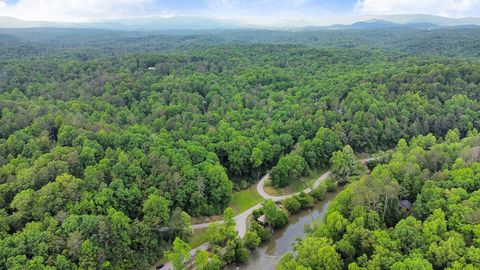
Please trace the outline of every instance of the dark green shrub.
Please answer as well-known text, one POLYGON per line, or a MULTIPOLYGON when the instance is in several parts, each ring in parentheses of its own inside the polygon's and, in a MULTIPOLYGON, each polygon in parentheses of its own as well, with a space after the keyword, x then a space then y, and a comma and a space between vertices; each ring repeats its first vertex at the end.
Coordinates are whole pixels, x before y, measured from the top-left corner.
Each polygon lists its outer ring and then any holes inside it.
POLYGON ((247 248, 251 250, 256 249, 254 248, 258 247, 261 242, 261 240, 256 231, 254 230, 248 230, 246 233, 244 238, 243 239, 243 245, 247 248))
POLYGON ((311 208, 313 207, 315 202, 314 198, 310 195, 303 192, 301 192, 301 193, 295 196, 295 197, 298 201, 300 203, 301 209, 306 209, 311 208))
POLYGON ((266 228, 259 224, 255 221, 253 221, 252 224, 252 230, 254 230, 259 238, 260 238, 262 242, 263 242, 269 239, 270 237, 270 231, 266 228))
POLYGON ((333 178, 330 178, 325 181, 326 187, 327 192, 332 192, 336 190, 337 189, 337 185, 335 181, 334 182, 333 178))
POLYGON ((322 201, 325 199, 327 188, 325 183, 323 183, 321 184, 310 192, 310 195, 317 201, 322 201))
POLYGON ((282 203, 282 205, 287 209, 289 213, 293 214, 298 213, 301 209, 301 205, 299 201, 298 201, 296 197, 292 197, 285 199, 282 203))

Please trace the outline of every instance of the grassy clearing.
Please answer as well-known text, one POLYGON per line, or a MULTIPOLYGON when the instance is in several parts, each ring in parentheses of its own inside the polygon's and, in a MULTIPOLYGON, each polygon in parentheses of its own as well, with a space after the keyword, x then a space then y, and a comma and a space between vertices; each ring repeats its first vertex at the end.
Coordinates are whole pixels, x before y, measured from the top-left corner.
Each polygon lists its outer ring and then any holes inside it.
MULTIPOLYGON (((256 190, 256 184, 252 184, 249 188, 240 191, 232 193, 232 199, 229 205, 233 210, 235 215, 237 215, 245 211, 255 205, 263 201, 263 199, 256 190)), ((213 215, 213 216, 191 217, 192 224, 196 224, 212 222, 222 220, 222 215, 213 215)))
POLYGON ((323 174, 328 170, 324 169, 315 169, 317 170, 312 170, 310 174, 307 176, 294 181, 289 185, 283 188, 276 188, 272 186, 269 185, 264 187, 265 192, 271 195, 275 196, 286 195, 299 192, 313 185, 314 182, 323 174))
POLYGON ((256 189, 256 184, 252 185, 248 188, 247 189, 236 192, 233 193, 233 197, 229 206, 233 209, 235 215, 239 214, 245 211, 255 205, 261 202, 263 199, 258 193, 256 189))
POLYGON ((189 239, 189 243, 192 248, 195 248, 199 246, 208 241, 208 236, 207 232, 208 228, 202 228, 200 229, 194 229, 193 232, 192 236, 189 239))

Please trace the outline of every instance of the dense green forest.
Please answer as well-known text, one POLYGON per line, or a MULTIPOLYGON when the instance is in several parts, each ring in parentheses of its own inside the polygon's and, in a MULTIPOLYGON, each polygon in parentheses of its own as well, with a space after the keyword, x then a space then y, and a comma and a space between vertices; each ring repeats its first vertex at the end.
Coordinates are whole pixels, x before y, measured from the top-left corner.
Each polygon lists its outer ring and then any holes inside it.
MULTIPOLYGON (((449 33, 458 37, 450 43, 440 42, 411 54, 402 43, 390 52, 388 47, 376 48, 383 36, 373 32, 368 35, 345 33, 343 39, 372 37, 371 45, 333 47, 326 44, 297 45, 261 34, 251 41, 237 42, 232 33, 226 33, 223 42, 211 42, 212 34, 129 36, 135 34, 109 33, 104 38, 74 45, 76 32, 66 32, 72 38, 56 44, 52 41, 56 36, 45 30, 25 40, 12 33, 3 34, 0 67, 0 269, 97 269, 145 268, 160 258, 176 237, 185 238, 190 234, 190 216, 217 215, 228 206, 233 191, 256 182, 261 174, 272 168, 272 181, 275 186, 285 186, 310 170, 328 166, 333 153, 348 144, 357 152, 370 152, 395 147, 400 139, 431 133, 438 137, 447 135, 448 130, 456 128, 460 137, 480 126, 480 67, 473 48, 480 43, 472 37, 473 28, 449 33), (431 48, 437 48, 444 53, 434 53, 431 48), (196 43, 195 39, 205 39, 205 43, 196 43), (147 43, 153 46, 138 49, 147 43)), ((337 252, 344 264, 356 262, 359 267, 368 267, 374 247, 366 245, 366 255, 349 253, 354 244, 344 247, 350 251, 340 251, 335 243, 344 237, 340 233, 327 240, 329 251, 337 252)), ((436 179, 444 174, 429 174, 423 171, 438 172, 448 167, 456 152, 448 153, 448 157, 419 165, 421 176, 436 179)), ((414 182, 403 188, 402 192, 412 201, 427 184, 414 182)), ((399 217, 389 211, 376 223, 379 230, 397 223, 399 217)), ((411 42, 423 34, 402 30, 394 34, 411 42)), ((432 136, 426 136, 423 151, 429 155, 432 136)), ((431 214, 426 210, 416 218, 423 221, 431 214)), ((467 200, 471 190, 465 187, 462 199, 467 200)), ((354 215, 345 209, 345 223, 354 215)), ((285 33, 271 32, 273 36, 287 37, 285 33)), ((313 237, 326 237, 320 229, 313 237)), ((421 213, 417 202, 413 214, 421 213)), ((391 47, 396 43, 383 37, 391 47)), ((422 155, 419 148, 411 148, 422 155)), ((464 245, 471 245, 466 237, 464 245)), ((465 166, 471 165, 464 157, 465 166)))
POLYGON ((480 28, 473 26, 457 26, 459 27, 423 28, 413 28, 391 27, 387 28, 330 30, 312 27, 310 28, 280 31, 276 30, 249 29, 225 30, 198 30, 143 32, 137 32, 83 29, 58 29, 54 28, 30 29, 0 29, 0 59, 36 58, 41 57, 64 59, 86 60, 109 56, 119 56, 135 53, 151 53, 179 51, 207 48, 211 46, 235 44, 240 45, 265 44, 281 45, 290 44, 317 46, 328 48, 365 49, 374 49, 411 55, 441 56, 471 58, 480 58, 480 42, 477 38, 480 34, 480 28))
POLYGON ((296 255, 288 254, 282 258, 278 269, 391 269, 395 270, 414 269, 480 269, 480 192, 480 137, 477 132, 470 133, 467 138, 460 141, 458 131, 450 131, 443 140, 431 135, 415 137, 408 143, 403 139, 399 141, 395 152, 388 163, 376 166, 371 173, 352 183, 336 197, 329 210, 323 223, 318 223, 312 228, 310 233, 295 246, 296 255), (413 208, 401 207, 399 203, 407 201, 413 202, 413 208))

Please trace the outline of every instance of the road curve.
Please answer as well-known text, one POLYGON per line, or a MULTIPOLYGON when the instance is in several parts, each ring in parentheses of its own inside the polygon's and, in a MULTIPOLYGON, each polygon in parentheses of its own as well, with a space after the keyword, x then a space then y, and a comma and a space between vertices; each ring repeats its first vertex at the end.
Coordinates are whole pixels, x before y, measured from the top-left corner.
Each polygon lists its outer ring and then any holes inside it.
MULTIPOLYGON (((259 203, 245 211, 234 217, 236 224, 235 228, 240 238, 243 238, 247 230, 247 221, 248 217, 252 214, 254 210, 261 208, 263 203, 259 203)), ((265 192, 264 188, 265 182, 269 177, 269 173, 268 173, 262 177, 257 185, 257 192, 266 200, 270 199, 274 201, 279 201, 295 195, 299 193, 281 196, 272 196, 265 192)), ((330 170, 322 175, 313 183, 312 187, 305 189, 304 192, 308 193, 329 177, 330 170)), ((196 229, 207 228, 211 224, 216 222, 223 223, 223 220, 219 221, 215 221, 206 223, 196 224, 192 225, 192 229, 196 229)), ((208 249, 208 243, 205 243, 200 246, 191 250, 190 254, 193 256, 201 249, 206 250, 208 249)), ((159 269, 164 270, 173 269, 171 263, 169 262, 159 269)))
MULTIPOLYGON (((299 194, 300 192, 295 193, 286 195, 276 196, 271 195, 265 192, 264 188, 265 184, 265 182, 268 178, 270 174, 267 174, 261 179, 257 185, 257 192, 265 199, 270 199, 274 201, 280 201, 293 196, 299 194)), ((318 178, 314 182, 311 187, 304 189, 303 192, 308 193, 312 191, 312 189, 313 189, 319 186, 321 182, 325 181, 330 175, 330 171, 327 171, 318 178)))
MULTIPOLYGON (((245 235, 247 228, 247 218, 253 211, 262 207, 262 203, 256 205, 241 213, 234 217, 236 224, 236 230, 240 237, 242 237, 245 235)), ((269 173, 265 174, 260 180, 257 185, 257 192, 266 200, 270 199, 277 202, 293 196, 299 193, 296 193, 287 195, 279 196, 273 196, 265 192, 264 188, 266 180, 270 177, 269 173)), ((313 189, 317 187, 322 182, 326 180, 330 175, 330 171, 323 174, 314 182, 312 186, 304 190, 305 193, 309 193, 313 189)), ((216 222, 221 223, 224 221, 216 221, 212 222, 191 225, 193 229, 199 229, 208 227, 210 224, 216 222)))
MULTIPOLYGON (((234 217, 236 224, 236 230, 241 238, 245 235, 247 227, 246 221, 248 216, 255 210, 261 208, 262 203, 258 203, 260 204, 255 205, 242 213, 234 217)), ((293 196, 299 194, 299 192, 293 194, 278 196, 274 196, 269 194, 265 192, 264 188, 266 180, 270 177, 270 173, 266 173, 260 180, 257 185, 257 192, 266 200, 270 199, 277 202, 293 196)), ((331 171, 327 171, 318 178, 315 181, 311 186, 302 191, 306 193, 309 193, 317 187, 331 175, 331 171)), ((195 229, 207 228, 209 224, 216 222, 222 223, 224 221, 213 221, 213 222, 197 224, 192 225, 192 228, 195 229)), ((374 160, 374 158, 368 158, 366 159, 362 159, 362 162, 367 163, 370 161, 374 160)))

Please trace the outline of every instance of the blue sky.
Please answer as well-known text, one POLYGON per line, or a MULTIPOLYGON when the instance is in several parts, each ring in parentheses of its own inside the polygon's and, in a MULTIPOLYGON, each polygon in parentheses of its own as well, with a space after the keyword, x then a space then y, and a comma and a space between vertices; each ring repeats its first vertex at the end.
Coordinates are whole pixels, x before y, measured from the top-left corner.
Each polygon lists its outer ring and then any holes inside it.
POLYGON ((28 20, 71 21, 87 21, 145 16, 203 16, 242 20, 249 22, 300 21, 302 20, 319 21, 336 18, 371 15, 406 14, 420 13, 456 17, 480 16, 480 0, 196 0, 59 0, 0 0, 0 16, 10 16, 28 20))

